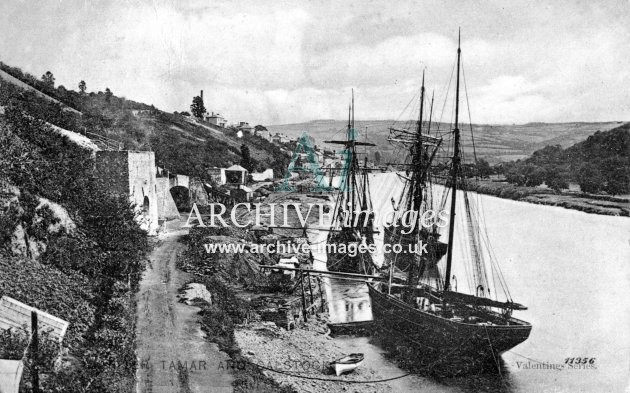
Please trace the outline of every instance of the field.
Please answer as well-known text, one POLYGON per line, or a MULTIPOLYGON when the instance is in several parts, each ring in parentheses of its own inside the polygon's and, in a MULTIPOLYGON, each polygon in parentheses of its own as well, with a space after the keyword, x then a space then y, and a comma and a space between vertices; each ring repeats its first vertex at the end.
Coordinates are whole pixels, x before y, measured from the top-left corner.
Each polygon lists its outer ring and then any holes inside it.
MULTIPOLYGON (((492 164, 514 160, 526 157, 535 151, 549 145, 554 145, 558 144, 565 148, 583 140, 597 131, 605 131, 619 126, 623 122, 587 123, 531 123, 520 125, 472 125, 476 153, 478 158, 484 158, 492 164)), ((344 138, 347 122, 335 120, 318 120, 304 123, 266 126, 273 133, 283 133, 291 137, 297 137, 306 132, 312 136, 318 145, 333 150, 335 145, 324 144, 325 140, 344 138)), ((374 143, 378 147, 371 148, 370 152, 380 151, 385 161, 394 160, 398 155, 395 148, 387 140, 389 127, 402 128, 414 123, 409 121, 375 120, 373 121, 355 121, 355 127, 359 132, 360 140, 374 143)), ((462 133, 462 137, 465 159, 471 160, 473 142, 469 125, 463 123, 460 127, 462 133)), ((432 130, 439 130, 441 134, 450 129, 450 125, 443 123, 432 125, 432 130)))

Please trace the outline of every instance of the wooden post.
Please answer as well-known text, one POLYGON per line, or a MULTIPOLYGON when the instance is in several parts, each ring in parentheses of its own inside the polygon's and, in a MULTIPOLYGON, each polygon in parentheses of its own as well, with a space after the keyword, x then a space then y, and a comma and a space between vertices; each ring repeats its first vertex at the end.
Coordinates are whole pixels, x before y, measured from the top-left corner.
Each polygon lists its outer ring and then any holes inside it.
POLYGON ((39 393, 39 381, 38 362, 39 358, 38 353, 38 317, 36 312, 32 310, 31 317, 31 355, 32 367, 31 371, 32 375, 32 393, 39 393))
POLYGON ((308 286, 308 287, 310 294, 310 300, 311 306, 314 302, 314 298, 312 289, 310 272, 307 272, 308 286))
POLYGON ((321 277, 317 277, 317 280, 320 294, 320 298, 321 304, 320 303, 321 312, 323 312, 325 311, 324 306, 324 296, 321 285, 321 277))
POLYGON ((307 321, 306 300, 305 298, 304 279, 303 281, 304 275, 302 271, 300 271, 300 278, 301 289, 302 305, 304 322, 306 323, 307 321))

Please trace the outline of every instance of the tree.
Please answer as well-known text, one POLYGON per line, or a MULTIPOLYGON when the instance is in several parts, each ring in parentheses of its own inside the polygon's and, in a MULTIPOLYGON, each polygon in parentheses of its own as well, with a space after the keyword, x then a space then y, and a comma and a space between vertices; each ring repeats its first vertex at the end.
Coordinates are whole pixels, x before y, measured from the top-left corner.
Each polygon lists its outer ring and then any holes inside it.
POLYGON ((590 163, 586 163, 579 169, 578 174, 578 183, 582 192, 589 193, 597 193, 601 191, 604 185, 604 178, 600 170, 596 167, 590 163))
POLYGON ((625 159, 619 156, 614 156, 603 159, 600 166, 599 166, 605 181, 605 185, 604 190, 612 195, 619 195, 628 193, 630 190, 630 172, 628 166, 630 162, 627 157, 625 159))
POLYGON ((381 159, 382 158, 381 153, 380 151, 376 151, 374 154, 374 161, 376 165, 380 165, 381 159))
POLYGON ((200 96, 195 96, 192 103, 190 108, 191 110, 192 115, 199 119, 203 118, 204 114, 207 112, 205 107, 204 105, 203 98, 200 96))
POLYGON ((482 178, 488 178, 493 172, 492 168, 491 167, 487 161, 483 159, 479 159, 476 163, 475 166, 477 176, 481 177, 482 178))
POLYGON ((544 181, 547 186, 557 192, 562 190, 568 188, 568 177, 566 173, 562 172, 561 173, 558 167, 549 169, 547 172, 544 181))
POLYGON ((241 165, 251 173, 254 169, 254 163, 251 157, 250 151, 247 145, 243 144, 242 144, 240 148, 241 150, 241 165))
POLYGON ((543 183, 546 176, 546 172, 544 168, 539 168, 537 167, 531 171, 526 175, 527 177, 525 185, 531 187, 535 187, 540 185, 543 183))
POLYGON ((86 82, 83 80, 81 80, 78 85, 79 90, 81 95, 85 95, 87 86, 86 87, 86 82))
POLYGON ((106 88, 105 93, 105 101, 109 103, 111 98, 113 95, 112 91, 108 88, 106 88))
POLYGON ((262 125, 256 125, 254 128, 256 132, 264 131, 268 131, 266 127, 262 125))
POLYGON ((54 88, 55 80, 54 76, 53 75, 50 71, 47 71, 41 78, 44 83, 48 88, 52 89, 54 88))

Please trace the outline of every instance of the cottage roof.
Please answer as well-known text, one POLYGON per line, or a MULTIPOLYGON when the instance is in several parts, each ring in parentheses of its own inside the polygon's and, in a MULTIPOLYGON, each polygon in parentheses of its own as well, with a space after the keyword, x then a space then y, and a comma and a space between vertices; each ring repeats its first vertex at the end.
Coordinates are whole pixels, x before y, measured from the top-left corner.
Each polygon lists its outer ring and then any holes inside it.
POLYGON ((234 171, 247 172, 247 170, 241 166, 236 164, 226 169, 226 171, 234 171))

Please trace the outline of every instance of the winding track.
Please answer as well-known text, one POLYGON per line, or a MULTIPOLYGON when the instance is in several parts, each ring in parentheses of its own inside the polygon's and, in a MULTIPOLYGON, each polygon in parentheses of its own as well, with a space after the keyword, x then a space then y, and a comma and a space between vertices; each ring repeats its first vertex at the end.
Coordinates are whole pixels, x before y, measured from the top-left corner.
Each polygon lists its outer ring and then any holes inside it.
POLYGON ((179 271, 175 266, 178 252, 182 251, 184 246, 178 242, 179 238, 187 233, 187 229, 180 229, 184 221, 176 220, 168 223, 170 232, 160 235, 161 244, 155 248, 150 257, 150 263, 143 276, 137 298, 137 315, 136 338, 138 363, 136 392, 141 393, 165 392, 172 393, 223 392, 232 392, 233 377, 226 369, 226 361, 230 358, 224 353, 219 351, 216 345, 206 341, 198 320, 198 308, 178 302, 178 289, 193 277, 189 274, 179 271))

